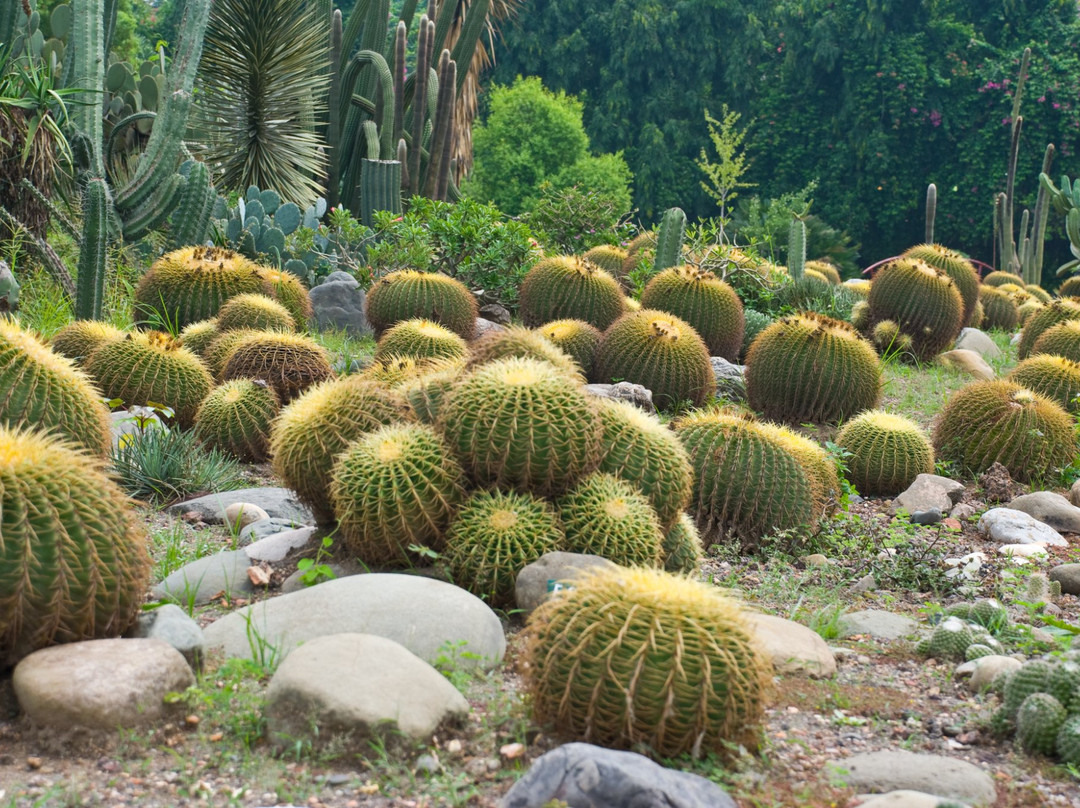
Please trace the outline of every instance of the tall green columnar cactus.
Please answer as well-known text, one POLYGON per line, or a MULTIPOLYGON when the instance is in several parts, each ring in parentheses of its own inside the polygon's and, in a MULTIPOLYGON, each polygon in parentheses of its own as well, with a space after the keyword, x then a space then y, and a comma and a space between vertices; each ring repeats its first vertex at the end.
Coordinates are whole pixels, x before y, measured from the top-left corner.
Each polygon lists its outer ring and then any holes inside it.
POLYGON ((103 304, 109 201, 107 184, 102 178, 92 178, 83 190, 82 207, 84 226, 78 265, 78 274, 76 295, 78 319, 99 319, 103 304))
MULTIPOLYGON (((178 205, 172 217, 172 224, 170 234, 170 248, 174 249, 199 244, 204 240, 217 196, 211 182, 209 170, 203 162, 192 161, 186 165, 186 173, 178 205)), ((185 172, 185 167, 181 167, 181 173, 185 172)))
POLYGON ((788 257, 788 271, 790 276, 794 281, 803 278, 806 260, 806 229, 805 222, 798 218, 793 218, 789 230, 788 257))
POLYGON ((935 183, 930 183, 927 188, 925 218, 925 237, 924 242, 927 244, 933 244, 935 219, 936 215, 937 191, 935 183))
POLYGON ((400 214, 402 209, 401 196, 402 172, 402 163, 396 160, 374 160, 365 158, 362 162, 360 185, 361 219, 365 226, 374 228, 374 212, 385 210, 400 214))
POLYGON ((681 264, 681 253, 686 225, 686 215, 684 211, 676 206, 667 210, 663 215, 657 238, 657 244, 655 252, 654 272, 658 272, 664 269, 681 264))

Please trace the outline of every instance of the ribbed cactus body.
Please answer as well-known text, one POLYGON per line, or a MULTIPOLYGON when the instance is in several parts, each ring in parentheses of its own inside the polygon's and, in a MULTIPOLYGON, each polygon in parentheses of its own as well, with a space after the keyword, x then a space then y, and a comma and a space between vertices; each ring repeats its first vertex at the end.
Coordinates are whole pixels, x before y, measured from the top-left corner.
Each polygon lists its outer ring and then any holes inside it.
POLYGON ((667 409, 687 402, 700 407, 715 391, 716 383, 707 348, 699 335, 688 323, 669 313, 648 309, 622 315, 605 333, 597 354, 597 379, 604 383, 624 381, 640 384, 651 390, 657 407, 667 409))
POLYGON ((367 317, 378 336, 398 322, 420 318, 437 322, 467 341, 475 336, 477 306, 475 298, 464 284, 445 275, 408 270, 387 274, 374 284, 368 293, 365 304, 367 317))
POLYGON ((904 257, 918 259, 946 273, 953 281, 963 300, 963 324, 970 324, 974 311, 975 305, 979 298, 979 277, 971 261, 960 253, 938 244, 920 244, 910 248, 903 253, 904 257))
POLYGON ((209 319, 200 321, 190 324, 180 332, 180 339, 181 345, 202 359, 210 345, 223 332, 218 327, 216 319, 209 319))
POLYGON ((715 588, 659 571, 618 568, 575 580, 575 585, 542 604, 530 617, 526 627, 528 684, 536 720, 553 726, 557 735, 610 747, 629 748, 641 743, 664 758, 685 753, 722 753, 736 744, 756 748, 771 671, 737 602, 718 593, 715 588))
POLYGON ((419 422, 435 425, 438 421, 443 402, 463 372, 459 367, 426 372, 398 386, 397 390, 403 395, 419 422))
POLYGON ((1032 355, 1044 354, 1062 357, 1075 362, 1080 362, 1080 319, 1063 322, 1046 329, 1035 342, 1032 349, 1032 355))
POLYGON ((260 292, 282 304, 292 317, 297 329, 304 329, 313 314, 313 307, 307 290, 297 276, 288 271, 266 266, 258 265, 257 271, 261 284, 260 292))
POLYGON ((599 398, 596 403, 602 425, 601 458, 598 470, 612 474, 632 484, 647 496, 657 514, 662 528, 667 531, 690 504, 692 473, 686 452, 678 438, 654 416, 629 403, 599 398))
POLYGON ((1052 670, 1052 664, 1042 659, 1029 660, 1009 675, 1005 685, 1001 710, 1004 716, 1011 722, 1015 722, 1019 709, 1026 699, 1034 693, 1047 693, 1049 677, 1052 670))
POLYGON ((90 379, 76 367, 71 360, 55 353, 13 322, 0 318, 0 425, 13 429, 20 427, 55 430, 61 436, 95 454, 107 454, 111 443, 111 426, 108 411, 90 379))
POLYGON ((242 378, 264 380, 270 385, 283 403, 289 403, 310 386, 333 377, 333 373, 326 350, 311 339, 299 335, 267 332, 253 334, 240 341, 229 354, 221 373, 223 381, 242 378))
POLYGON ((1055 747, 1056 753, 1062 763, 1080 766, 1080 713, 1074 713, 1067 717, 1060 727, 1055 740, 1055 747))
POLYGON ((213 381, 201 360, 170 337, 156 332, 139 332, 106 342, 93 353, 85 365, 86 371, 97 382, 107 399, 120 399, 125 406, 156 404, 171 408, 180 426, 186 428, 192 425, 196 411, 213 386, 213 381))
POLYGON ((981 281, 983 285, 995 287, 1007 284, 1014 284, 1023 285, 1023 279, 1018 275, 1012 273, 999 270, 995 270, 987 274, 981 281))
POLYGON ((702 541, 692 517, 684 511, 664 536, 662 545, 663 567, 669 573, 691 575, 699 573, 703 555, 702 541))
POLYGON ((881 386, 881 366, 874 349, 847 324, 817 314, 801 314, 782 319, 766 328, 752 344, 747 356, 745 379, 750 405, 772 419, 788 423, 833 422, 873 407, 879 399, 881 386))
POLYGON ((929 438, 919 426, 907 418, 878 410, 864 412, 845 424, 836 437, 836 443, 851 455, 846 458, 849 479, 861 494, 873 496, 894 496, 905 490, 919 474, 934 472, 934 452, 929 438))
POLYGON ((214 379, 220 381, 226 364, 234 349, 249 337, 261 335, 265 332, 246 329, 240 329, 231 331, 222 332, 211 338, 204 348, 200 356, 214 379))
POLYGON ((842 284, 842 279, 836 266, 828 261, 818 260, 809 260, 805 262, 804 271, 812 271, 820 275, 826 279, 830 285, 836 286, 842 284))
POLYGON ((1019 323, 1019 315, 1018 308, 1010 296, 996 287, 984 285, 980 287, 979 298, 983 314, 981 325, 984 329, 991 330, 1013 331, 1019 323))
POLYGON ((740 351, 740 357, 745 357, 753 341, 761 332, 775 321, 773 317, 762 313, 752 309, 744 309, 744 313, 745 327, 743 341, 740 351))
POLYGON ((511 358, 480 366, 462 378, 443 404, 440 418, 445 438, 477 485, 523 490, 542 496, 560 495, 597 467, 602 431, 597 411, 581 385, 540 360, 511 358))
POLYGON ((400 321, 383 333, 376 346, 375 359, 381 359, 388 355, 409 356, 420 358, 435 358, 464 359, 467 352, 467 345, 464 339, 449 329, 431 320, 419 319, 400 321))
POLYGON ((1032 354, 1034 345, 1043 333, 1057 324, 1080 318, 1080 300, 1069 299, 1055 300, 1033 314, 1025 324, 1017 350, 1018 359, 1025 359, 1032 354))
POLYGON ((244 329, 263 331, 294 332, 296 324, 291 314, 282 304, 263 294, 253 293, 246 293, 232 297, 221 306, 216 319, 218 329, 223 332, 244 329))
POLYGON ((628 256, 627 250, 619 247, 608 245, 599 245, 585 252, 582 257, 586 261, 596 265, 617 279, 621 277, 624 264, 628 256))
POLYGON ((1044 308, 1045 304, 1035 299, 1029 299, 1017 307, 1018 321, 1019 326, 1023 328, 1032 315, 1044 308))
POLYGON ((676 422, 675 431, 688 453, 694 473, 692 511, 706 546, 716 543, 733 544, 752 549, 762 537, 771 532, 812 524, 814 520, 813 491, 806 472, 796 457, 786 448, 757 428, 756 424, 742 417, 719 414, 701 413, 685 417, 676 422))
POLYGON ((1071 417, 1057 404, 1010 381, 974 382, 957 391, 946 404, 934 433, 934 444, 939 458, 957 464, 968 473, 980 473, 996 462, 1001 462, 1015 479, 1025 481, 1045 475, 1072 462, 1077 450, 1071 417))
POLYGON ((506 607, 514 603, 516 577, 523 568, 547 553, 565 549, 565 538, 556 513, 550 503, 527 493, 480 490, 472 494, 461 506, 447 531, 445 557, 454 581, 493 606, 506 607))
POLYGON ((52 644, 118 636, 134 623, 145 594, 150 565, 145 530, 133 516, 127 499, 104 471, 98 460, 51 435, 0 426, 0 657, 0 670, 12 665, 31 652, 52 644))
POLYGON ((487 333, 470 344, 467 365, 469 369, 498 360, 510 358, 530 358, 547 362, 571 378, 578 379, 582 378, 583 371, 571 355, 544 336, 543 329, 533 330, 520 326, 511 325, 502 331, 487 333))
POLYGON ((1052 302, 1053 298, 1048 292, 1038 285, 1032 284, 1027 284, 1024 288, 1027 293, 1033 298, 1039 302, 1045 304, 1052 302))
POLYGON ((712 356, 720 356, 730 361, 736 361, 741 347, 745 325, 742 303, 732 288, 709 272, 683 265, 664 270, 654 277, 645 288, 641 297, 642 307, 668 312, 689 323, 700 335, 712 356))
POLYGON ((529 270, 522 282, 519 299, 521 316, 527 326, 536 327, 555 320, 568 319, 584 320, 602 331, 625 311, 622 291, 614 277, 596 265, 572 256, 558 256, 541 260, 529 270))
POLYGON ((215 388, 203 401, 196 414, 195 427, 198 435, 204 442, 242 460, 261 463, 267 459, 271 423, 280 410, 280 403, 275 393, 265 382, 239 378, 215 388))
POLYGON ((1080 363, 1058 356, 1035 354, 1020 362, 1009 374, 1008 379, 1053 401, 1066 410, 1074 413, 1080 410, 1080 402, 1076 401, 1080 393, 1080 363))
POLYGON ((1080 296, 1080 276, 1073 276, 1066 279, 1057 290, 1057 295, 1061 298, 1072 297, 1076 297, 1080 296))
POLYGON ((378 383, 388 388, 400 391, 421 377, 429 374, 445 370, 456 371, 463 369, 463 364, 459 359, 436 358, 422 358, 406 355, 387 354, 376 359, 359 374, 361 378, 378 383))
POLYGON ((364 435, 348 446, 334 463, 330 493, 341 536, 347 549, 367 565, 407 565, 411 559, 409 545, 423 546, 440 552, 444 544, 444 534, 456 509, 465 496, 463 471, 433 427, 420 424, 391 424, 364 435))
POLYGON ((263 286, 257 265, 235 252, 214 247, 188 247, 166 254, 156 261, 138 283, 135 292, 137 313, 142 319, 152 323, 156 316, 162 323, 181 328, 191 323, 216 316, 221 306, 230 298, 238 294, 262 292, 263 286))
POLYGON ((593 473, 557 501, 560 522, 566 536, 566 548, 572 552, 601 556, 623 566, 662 566, 663 533, 655 512, 647 499, 635 486, 610 474, 593 473))
POLYGON ((920 260, 909 258, 899 258, 883 266, 874 277, 868 298, 872 323, 888 320, 896 321, 903 333, 912 338, 912 354, 919 360, 929 359, 947 348, 956 338, 964 324, 964 302, 955 282, 945 273, 920 260))
POLYGON ((93 351, 106 341, 124 335, 121 330, 105 322, 88 320, 77 320, 64 327, 49 340, 49 346, 53 352, 71 360, 80 367, 93 351))
POLYGON ((602 335, 599 329, 582 320, 565 319, 548 323, 538 329, 542 336, 573 359, 587 379, 595 376, 595 361, 602 335))
POLYGON ((333 514, 329 496, 329 488, 334 459, 352 442, 384 425, 412 419, 407 406, 401 396, 375 383, 353 375, 321 383, 311 388, 283 409, 271 426, 270 449, 273 469, 284 485, 295 491, 300 501, 311 508, 320 524, 333 522, 333 514))
POLYGON ((762 433, 771 438, 790 452, 800 463, 810 484, 813 507, 814 520, 830 515, 836 511, 841 493, 840 479, 835 462, 828 452, 814 441, 786 427, 764 422, 757 422, 757 427, 762 433))
POLYGON ((1025 699, 1017 712, 1016 723, 1017 730, 1016 735, 1021 747, 1030 754, 1052 755, 1055 750, 1058 733, 1067 716, 1066 710, 1057 699, 1047 693, 1035 693, 1025 699))

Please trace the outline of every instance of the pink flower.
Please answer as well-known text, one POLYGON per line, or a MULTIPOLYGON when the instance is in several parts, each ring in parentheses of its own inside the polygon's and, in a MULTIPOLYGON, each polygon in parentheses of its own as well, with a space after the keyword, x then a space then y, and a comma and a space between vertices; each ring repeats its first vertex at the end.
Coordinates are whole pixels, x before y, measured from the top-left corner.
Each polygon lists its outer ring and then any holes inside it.
POLYGON ((1061 104, 1057 102, 1053 102, 1051 106, 1055 109, 1059 109, 1061 108, 1061 104))

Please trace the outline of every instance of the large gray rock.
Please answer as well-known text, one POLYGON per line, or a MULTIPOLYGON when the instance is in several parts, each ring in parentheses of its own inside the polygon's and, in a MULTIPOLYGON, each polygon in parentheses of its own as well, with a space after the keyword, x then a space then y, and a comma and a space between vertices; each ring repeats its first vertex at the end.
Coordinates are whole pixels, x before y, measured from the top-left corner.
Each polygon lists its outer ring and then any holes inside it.
POLYGON ((1080 563, 1069 563, 1056 566, 1049 571, 1048 576, 1051 581, 1056 581, 1060 583, 1062 593, 1072 595, 1080 596, 1080 563))
POLYGON ((623 381, 613 384, 587 384, 585 390, 593 395, 627 402, 651 413, 655 413, 656 409, 653 400, 652 391, 642 385, 623 381))
POLYGON ((292 552, 308 545, 318 531, 317 527, 307 526, 273 534, 252 543, 243 548, 247 556, 254 562, 264 561, 269 562, 277 562, 283 560, 292 552))
POLYGON ((745 402, 747 398, 744 375, 745 371, 745 366, 732 363, 721 357, 713 356, 710 360, 717 386, 716 395, 737 403, 745 402))
POLYGON ((553 586, 558 583, 572 585, 573 579, 583 572, 599 569, 612 568, 616 566, 612 561, 596 555, 556 551, 544 554, 537 560, 525 566, 518 574, 515 587, 515 600, 518 607, 528 614, 548 598, 553 586))
POLYGON ((877 639, 896 640, 917 632, 919 624, 910 618, 882 610, 864 610, 843 614, 839 619, 839 628, 842 636, 846 637, 858 634, 868 635, 877 639))
POLYGON ((164 641, 181 653, 193 670, 201 670, 205 654, 205 640, 202 630, 196 622, 176 604, 166 604, 157 608, 142 612, 128 635, 133 638, 148 638, 164 641))
POLYGON ((1022 663, 1014 657, 992 654, 962 663, 954 671, 955 677, 963 677, 971 674, 967 685, 972 692, 979 693, 991 686, 998 677, 1011 672, 1021 667, 1022 663))
POLYGON ((366 293, 353 278, 353 283, 341 280, 321 284, 311 289, 309 293, 312 304, 314 324, 321 330, 343 330, 353 336, 371 336, 374 332, 365 315, 366 293))
POLYGON ((954 805, 966 805, 952 800, 947 800, 939 796, 906 789, 894 791, 874 797, 859 803, 859 808, 936 808, 943 803, 950 803, 954 805))
POLYGON ((909 487, 895 499, 894 504, 897 509, 901 508, 911 513, 936 509, 943 513, 949 512, 962 496, 964 489, 962 484, 942 476, 924 473, 918 475, 909 487))
POLYGON ((1080 479, 1078 479, 1070 486, 1069 499, 1070 503, 1076 506, 1080 506, 1080 479))
POLYGON ((611 750, 584 743, 570 743, 554 749, 536 760, 525 775, 512 787, 499 804, 501 808, 538 808, 557 803, 573 808, 734 808, 736 804, 721 787, 697 775, 666 768, 637 753, 611 750))
POLYGON ((198 513, 202 521, 212 524, 223 524, 225 520, 225 510, 234 503, 249 503, 262 509, 269 517, 288 521, 300 525, 315 524, 310 510, 297 499, 295 493, 289 489, 277 487, 262 487, 220 492, 177 503, 168 507, 167 512, 178 516, 190 512, 198 513))
POLYGON ((474 338, 478 339, 483 336, 489 333, 498 333, 506 330, 504 326, 481 317, 477 317, 475 326, 474 338))
POLYGON ((339 282, 344 283, 352 288, 359 288, 360 284, 358 280, 351 273, 341 270, 337 270, 330 273, 321 281, 320 285, 339 282))
POLYGON ((238 535, 238 546, 245 546, 266 537, 304 526, 292 519, 271 518, 252 523, 241 529, 238 535))
POLYGON ((492 667, 502 660, 506 644, 500 620, 484 602, 460 588, 438 580, 403 574, 378 573, 350 576, 253 604, 223 617, 203 629, 209 652, 219 648, 226 657, 253 657, 252 639, 273 647, 282 658, 302 644, 320 636, 339 633, 375 634, 396 641, 428 663, 452 656, 459 668, 492 667))
POLYGON ((775 616, 751 612, 747 614, 750 626, 760 646, 772 662, 777 673, 804 673, 814 678, 826 678, 836 674, 836 664, 834 654, 820 635, 803 625, 775 616))
POLYGON ((374 735, 403 736, 413 741, 428 740, 441 725, 460 722, 469 712, 468 702, 440 672, 394 641, 370 634, 343 633, 314 638, 290 654, 280 665, 269 683, 265 712, 271 737, 280 744, 289 745, 306 738, 318 746, 340 737, 355 745, 374 735))
POLYGON ((1039 491, 1016 497, 1008 503, 1007 507, 1025 513, 1060 532, 1080 533, 1080 509, 1072 504, 1062 495, 1049 491, 1039 491))
POLYGON ((979 530, 993 540, 1005 544, 1039 544, 1057 546, 1067 546, 1067 542, 1055 529, 1024 512, 1009 508, 994 508, 985 512, 980 518, 977 526, 979 530))
POLYGON ((155 598, 174 600, 182 604, 200 605, 207 603, 223 594, 231 598, 254 591, 246 570, 253 564, 244 549, 236 550, 225 550, 189 563, 174 572, 152 589, 155 598))
POLYGON ((955 348, 973 351, 986 359, 1000 358, 1003 354, 994 341, 986 334, 978 329, 968 327, 962 329, 955 343, 955 348))
POLYGON ((20 706, 33 723, 63 728, 109 729, 134 727, 153 723, 166 717, 172 708, 164 702, 168 693, 182 691, 196 682, 191 668, 180 652, 164 641, 153 639, 106 639, 59 645, 34 652, 18 663, 13 674, 13 687, 20 706))
POLYGON ((855 755, 826 765, 836 773, 836 777, 857 791, 882 793, 904 789, 936 794, 945 798, 964 801, 976 806, 989 806, 996 800, 996 791, 992 777, 988 772, 968 762, 937 755, 914 753, 902 750, 888 750, 855 755))

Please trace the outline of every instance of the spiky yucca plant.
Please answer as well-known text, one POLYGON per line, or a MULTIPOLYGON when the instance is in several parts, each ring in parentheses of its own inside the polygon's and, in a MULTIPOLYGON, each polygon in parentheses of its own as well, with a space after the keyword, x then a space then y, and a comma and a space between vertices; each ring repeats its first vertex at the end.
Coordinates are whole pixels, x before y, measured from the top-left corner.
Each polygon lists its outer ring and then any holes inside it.
POLYGON ((548 323, 538 329, 542 336, 572 358, 581 369, 587 379, 594 376, 596 354, 602 337, 602 332, 583 320, 564 319, 548 323))
POLYGON ((421 318, 439 323, 467 341, 475 336, 477 312, 477 303, 471 292, 461 282, 441 274, 404 270, 385 275, 374 284, 367 294, 365 305, 367 318, 378 336, 398 322, 421 318))
POLYGON ((1000 380, 971 383, 958 391, 947 402, 934 432, 934 445, 940 458, 957 464, 968 473, 981 473, 996 461, 1004 465, 1015 479, 1024 481, 1043 476, 1069 464, 1076 455, 1077 445, 1071 417, 1056 403, 1011 381, 1000 380))
POLYGON ((103 404, 101 395, 84 373, 77 369, 70 359, 55 353, 13 322, 0 317, 0 424, 12 428, 22 427, 54 430, 65 438, 95 454, 107 454, 111 443, 111 427, 108 410, 103 404))
POLYGON ((194 354, 180 346, 179 341, 158 332, 138 332, 105 342, 90 357, 85 366, 87 372, 98 384, 107 398, 121 400, 126 406, 156 404, 172 408, 179 425, 184 428, 191 427, 198 407, 213 386, 213 380, 200 359, 194 354))
POLYGON ((263 380, 238 379, 226 383, 214 389, 203 401, 195 416, 195 429, 200 438, 211 446, 218 448, 239 459, 254 462, 264 462, 268 456, 270 426, 280 409, 280 403, 274 391, 263 380))
POLYGON ((565 538, 555 511, 549 503, 528 493, 481 490, 472 494, 461 506, 447 531, 445 557, 453 579, 461 586, 494 606, 504 607, 514 603, 516 578, 521 569, 547 553, 565 549, 565 538))
POLYGON ((903 253, 904 257, 919 259, 944 272, 954 281, 963 301, 963 321, 965 325, 970 323, 979 297, 979 277, 971 261, 958 252, 938 244, 919 244, 908 249, 903 253))
POLYGON ((444 533, 455 511, 465 496, 463 471, 440 436, 429 425, 405 423, 383 426, 351 443, 334 463, 330 493, 341 536, 347 549, 368 565, 407 565, 412 557, 411 545, 427 547, 438 552, 444 546, 444 533))
POLYGON ((868 298, 872 325, 887 319, 897 323, 901 331, 912 338, 911 352, 918 361, 931 358, 949 346, 956 338, 964 324, 964 302, 956 283, 944 272, 920 260, 912 258, 898 258, 883 266, 874 277, 868 298))
POLYGON ((859 492, 868 495, 895 495, 905 490, 920 473, 934 473, 934 453, 929 438, 919 426, 909 419, 880 410, 864 412, 844 425, 836 437, 837 444, 849 454, 847 460, 848 476, 859 492))
POLYGON ((614 278, 595 264, 572 256, 557 256, 541 260, 530 269, 522 281, 519 299, 521 316, 527 326, 536 327, 555 320, 568 319, 581 319, 603 331, 625 311, 622 291, 614 278))
POLYGON ((471 369, 497 360, 516 357, 521 358, 531 358, 547 362, 571 378, 581 379, 583 371, 573 357, 544 336, 543 329, 533 330, 520 326, 511 325, 502 331, 488 333, 476 340, 470 346, 466 368, 471 369))
POLYGON ((745 324, 742 303, 733 289, 710 272, 685 265, 663 270, 649 281, 642 293, 641 302, 643 307, 668 312, 684 320, 694 328, 705 342, 711 356, 719 356, 733 362, 737 360, 741 346, 745 324))
POLYGON ((716 382, 707 348, 699 335, 688 323, 669 313, 648 309, 622 315, 606 332, 597 353, 597 379, 602 382, 626 381, 641 384, 653 392, 654 401, 659 408, 668 409, 688 402, 699 407, 715 392, 716 382))
POLYGON ((877 403, 881 388, 881 366, 874 349, 848 324, 820 315, 809 313, 784 318, 765 329, 752 344, 748 353, 745 379, 750 404, 769 418, 789 423, 832 422, 873 407, 877 403))
POLYGON ((261 379, 267 382, 274 390, 283 403, 288 403, 313 384, 332 378, 333 373, 326 350, 320 345, 307 337, 291 334, 266 332, 253 334, 239 341, 229 354, 221 373, 223 381, 240 378, 261 379))
POLYGON ((465 359, 467 351, 466 341, 447 328, 431 320, 418 319, 400 321, 384 332, 378 341, 375 352, 375 359, 379 360, 389 355, 429 358, 465 359))
POLYGON ((50 339, 48 344, 52 351, 71 360, 77 365, 81 365, 95 349, 106 341, 124 335, 121 330, 107 323, 88 320, 79 320, 66 325, 50 339))
POLYGON ((464 376, 442 404, 440 419, 445 437, 472 478, 480 485, 514 488, 545 496, 560 495, 594 469, 599 461, 601 425, 593 403, 579 384, 547 363, 535 359, 511 358, 484 364, 464 376))
POLYGON ((623 566, 661 566, 663 559, 663 531, 649 500, 633 485, 610 474, 595 473, 586 477, 574 488, 557 501, 559 515, 566 539, 566 548, 572 552, 601 556, 623 566))
POLYGON ((1053 401, 1066 410, 1075 413, 1080 409, 1080 402, 1076 401, 1080 393, 1080 363, 1058 356, 1035 354, 1020 362, 1008 375, 1008 379, 1053 401))
POLYGON ((275 474, 288 487, 295 491, 300 501, 309 506, 320 524, 333 523, 333 512, 329 497, 329 488, 334 459, 353 441, 384 425, 411 420, 410 411, 401 396, 375 383, 353 375, 321 383, 309 389, 284 409, 271 426, 270 453, 275 474))
POLYGON ((0 651, 0 671, 36 650, 52 644, 118 636, 134 623, 145 594, 150 566, 145 530, 134 516, 127 498, 105 472, 100 461, 55 436, 0 425, 0 651))
POLYGON ((979 288, 979 300, 983 313, 981 324, 983 328, 1010 331, 1016 328, 1019 321, 1019 314, 1017 306, 1011 297, 1005 292, 1000 291, 997 287, 984 285, 979 288))
POLYGON ((1017 351, 1018 358, 1022 360, 1031 355, 1035 343, 1044 332, 1055 325, 1075 319, 1080 319, 1080 300, 1069 299, 1055 300, 1030 316, 1023 329, 1017 351))
POLYGON ((1076 362, 1080 362, 1080 319, 1063 322, 1046 329, 1035 342, 1032 351, 1032 355, 1045 354, 1057 356, 1076 362))
POLYGON ((244 293, 231 298, 222 305, 216 318, 217 327, 221 332, 244 329, 262 331, 291 332, 295 330, 296 323, 287 309, 280 303, 264 294, 252 293, 244 293))
POLYGON ((760 737, 760 725, 772 670, 737 602, 702 584, 655 570, 617 568, 577 578, 574 586, 547 601, 531 614, 526 627, 528 684, 536 719, 565 737, 617 748, 645 746, 658 756, 668 757, 686 753, 724 753, 739 744, 755 749, 760 737))

